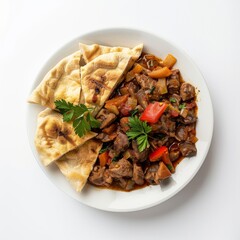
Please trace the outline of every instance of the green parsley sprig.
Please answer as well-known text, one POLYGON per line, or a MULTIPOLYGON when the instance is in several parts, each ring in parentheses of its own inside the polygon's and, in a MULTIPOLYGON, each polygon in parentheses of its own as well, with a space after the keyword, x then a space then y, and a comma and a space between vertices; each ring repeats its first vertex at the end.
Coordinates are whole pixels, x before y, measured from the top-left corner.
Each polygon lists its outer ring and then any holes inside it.
POLYGON ((99 128, 101 123, 92 116, 90 111, 94 109, 90 108, 87 108, 84 104, 74 105, 73 104, 62 99, 63 100, 58 100, 54 102, 56 107, 63 116, 63 120, 64 122, 68 122, 72 121, 75 133, 79 136, 82 137, 89 131, 93 128, 99 128))
POLYGON ((129 121, 130 131, 129 129, 126 133, 129 139, 129 140, 136 139, 138 146, 139 151, 141 152, 148 147, 149 147, 148 137, 148 133, 150 133, 152 129, 147 123, 140 120, 137 116, 132 116, 134 117, 129 117, 129 121))

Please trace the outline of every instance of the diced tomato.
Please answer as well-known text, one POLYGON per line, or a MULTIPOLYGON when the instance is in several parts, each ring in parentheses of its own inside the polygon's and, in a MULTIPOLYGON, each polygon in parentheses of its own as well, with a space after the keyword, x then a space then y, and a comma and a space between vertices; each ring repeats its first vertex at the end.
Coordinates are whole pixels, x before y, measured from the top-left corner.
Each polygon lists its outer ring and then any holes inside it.
POLYGON ((154 103, 150 103, 146 108, 142 114, 140 118, 140 120, 149 122, 150 123, 156 123, 159 119, 166 109, 168 105, 165 103, 156 102, 154 103))
POLYGON ((153 152, 149 155, 149 160, 152 162, 158 161, 163 155, 164 153, 168 151, 168 148, 166 146, 162 146, 160 147, 153 152))

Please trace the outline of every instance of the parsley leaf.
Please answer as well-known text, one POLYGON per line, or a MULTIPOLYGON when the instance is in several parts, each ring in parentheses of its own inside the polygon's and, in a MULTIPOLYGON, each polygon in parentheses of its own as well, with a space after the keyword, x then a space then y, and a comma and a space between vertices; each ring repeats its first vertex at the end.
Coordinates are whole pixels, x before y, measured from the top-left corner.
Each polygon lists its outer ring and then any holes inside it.
POLYGON ((176 103, 176 99, 174 97, 170 97, 169 101, 172 103, 176 103))
POLYGON ((180 104, 179 107, 180 110, 185 108, 186 106, 186 104, 184 103, 182 104, 180 104))
POLYGON ((139 109, 135 108, 135 109, 130 111, 130 113, 132 117, 136 115, 139 111, 139 109))
POLYGON ((138 146, 139 151, 141 152, 148 147, 149 147, 148 137, 148 133, 152 130, 150 126, 145 122, 141 121, 138 117, 134 116, 133 117, 129 117, 129 122, 130 130, 126 131, 128 132, 126 133, 129 139, 129 140, 136 139, 138 146))
POLYGON ((93 128, 99 128, 100 126, 100 122, 93 117, 90 112, 91 108, 87 108, 84 104, 77 105, 73 105, 73 104, 62 99, 63 100, 59 100, 55 101, 55 105, 56 107, 63 116, 63 121, 68 122, 72 121, 75 133, 79 136, 82 137, 89 131, 93 128))

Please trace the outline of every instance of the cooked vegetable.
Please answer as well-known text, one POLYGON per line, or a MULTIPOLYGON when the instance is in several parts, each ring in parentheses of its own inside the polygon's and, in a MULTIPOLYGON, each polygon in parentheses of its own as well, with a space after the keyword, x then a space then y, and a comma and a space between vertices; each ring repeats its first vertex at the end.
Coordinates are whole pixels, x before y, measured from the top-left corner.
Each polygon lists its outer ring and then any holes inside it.
POLYGON ((123 104, 128 100, 129 95, 127 95, 129 94, 125 95, 113 98, 114 99, 108 100, 107 99, 106 104, 113 105, 117 106, 118 107, 123 104))
POLYGON ((170 54, 169 53, 163 61, 163 65, 169 68, 170 69, 173 67, 177 60, 173 55, 170 54))
POLYGON ((168 67, 162 67, 164 68, 159 68, 148 73, 148 77, 149 76, 152 78, 164 78, 169 76, 173 73, 172 72, 168 67))
POLYGON ((99 154, 98 158, 99 156, 99 162, 101 167, 104 167, 108 162, 110 158, 109 155, 109 151, 106 151, 104 152, 100 154, 99 154))
POLYGON ((171 176, 171 172, 169 170, 163 162, 160 162, 159 168, 157 172, 157 173, 159 180, 162 180, 167 178, 171 176))
POLYGON ((116 105, 111 104, 107 103, 106 105, 105 103, 105 108, 109 110, 111 112, 117 115, 119 114, 119 111, 116 105))
POLYGON ((140 118, 141 121, 145 121, 151 123, 156 123, 159 119, 166 109, 168 105, 165 103, 156 102, 154 103, 150 103, 146 108, 142 114, 140 118))
POLYGON ((143 69, 143 67, 139 64, 135 64, 132 70, 128 72, 126 78, 126 82, 128 82, 132 80, 135 76, 136 73, 140 73, 143 69))
POLYGON ((162 156, 162 160, 170 171, 171 171, 172 174, 173 172, 174 174, 175 170, 171 161, 170 158, 168 150, 164 152, 162 156))
POLYGON ((161 157, 162 157, 164 153, 168 151, 168 148, 166 146, 162 146, 160 147, 150 154, 149 157, 150 162, 152 162, 159 161, 161 157))
POLYGON ((77 105, 73 105, 73 104, 62 99, 63 100, 58 100, 54 102, 56 106, 56 109, 60 111, 60 112, 63 116, 63 121, 70 122, 72 120, 75 133, 81 137, 82 137, 89 131, 93 128, 99 128, 101 123, 92 116, 90 111, 94 109, 88 108, 83 104, 77 105))
POLYGON ((162 95, 168 93, 167 84, 166 79, 165 78, 161 78, 160 80, 159 78, 156 84, 156 87, 159 88, 159 93, 162 95))
POLYGON ((145 149, 149 147, 148 137, 148 133, 152 132, 151 131, 151 127, 147 125, 147 123, 146 122, 142 122, 140 119, 135 116, 133 117, 129 117, 129 122, 130 130, 126 133, 129 139, 129 140, 136 139, 137 141, 139 151, 141 152, 145 149))

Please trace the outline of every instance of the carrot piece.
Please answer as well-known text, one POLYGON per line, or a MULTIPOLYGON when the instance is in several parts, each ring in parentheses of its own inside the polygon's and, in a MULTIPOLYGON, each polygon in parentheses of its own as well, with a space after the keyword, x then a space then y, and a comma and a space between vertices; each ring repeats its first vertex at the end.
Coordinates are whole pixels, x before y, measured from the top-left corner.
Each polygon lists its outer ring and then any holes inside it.
POLYGON ((163 63, 163 65, 169 68, 170 69, 173 67, 177 60, 173 55, 169 54, 168 54, 164 60, 163 63))
POLYGON ((160 68, 156 70, 152 70, 154 71, 148 73, 149 76, 153 78, 164 78, 169 76, 173 73, 172 72, 168 67, 162 67, 164 68, 160 68))
POLYGON ((127 101, 129 95, 127 94, 122 96, 116 97, 107 101, 106 100, 106 104, 110 104, 114 105, 118 107, 123 104, 127 101))
POLYGON ((100 165, 102 167, 104 167, 107 163, 109 159, 109 153, 110 152, 106 151, 102 153, 98 156, 100 165))

